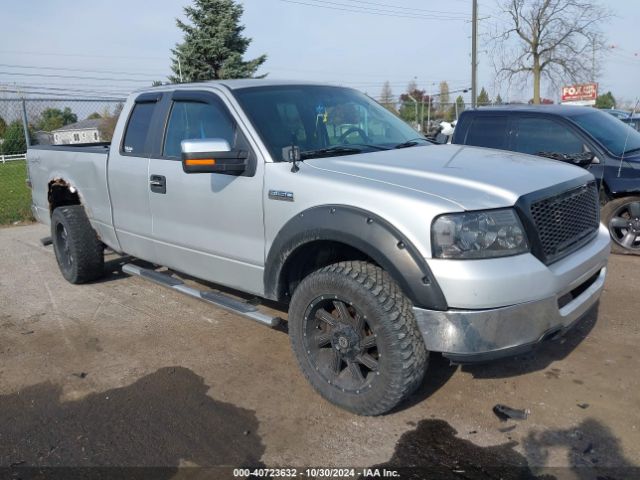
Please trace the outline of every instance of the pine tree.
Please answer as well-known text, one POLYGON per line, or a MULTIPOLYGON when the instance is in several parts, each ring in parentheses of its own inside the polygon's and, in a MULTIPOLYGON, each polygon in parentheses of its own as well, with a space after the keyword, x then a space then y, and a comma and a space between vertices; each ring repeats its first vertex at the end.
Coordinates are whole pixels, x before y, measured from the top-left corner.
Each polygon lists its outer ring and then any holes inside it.
POLYGON ((494 102, 495 105, 502 105, 504 104, 503 100, 500 95, 501 94, 498 94, 494 102))
POLYGON ((380 96, 380 102, 384 107, 393 112, 396 113, 396 105, 390 83, 391 82, 387 81, 383 84, 382 90, 380 96))
POLYGON ((478 106, 483 106, 490 105, 491 103, 490 97, 484 87, 482 87, 481 91, 478 96, 476 102, 478 106))
POLYGON ((256 78, 256 72, 266 60, 266 54, 251 60, 244 60, 243 56, 246 52, 252 40, 242 35, 245 27, 239 23, 244 9, 233 0, 194 0, 193 5, 184 8, 188 24, 177 18, 177 25, 184 33, 184 41, 173 49, 172 70, 174 74, 170 79, 173 83, 191 82, 219 79, 244 78, 256 78))

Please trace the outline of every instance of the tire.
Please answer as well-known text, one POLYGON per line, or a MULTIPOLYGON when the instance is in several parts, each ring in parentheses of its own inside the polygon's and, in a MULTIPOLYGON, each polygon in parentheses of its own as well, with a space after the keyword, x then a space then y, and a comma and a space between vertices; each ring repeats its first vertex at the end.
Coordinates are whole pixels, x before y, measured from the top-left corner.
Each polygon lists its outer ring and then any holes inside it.
POLYGON ((72 284, 81 284, 100 278, 104 273, 104 245, 100 241, 90 223, 82 206, 74 205, 55 208, 51 218, 51 235, 57 262, 63 277, 72 284))
POLYGON ((612 240, 612 253, 625 254, 640 255, 640 196, 629 196, 615 199, 607 203, 602 209, 601 213, 602 221, 609 230, 612 240))
POLYGON ((289 311, 289 330, 292 346, 302 371, 313 387, 327 400, 345 409, 360 415, 372 416, 386 413, 410 395, 422 382, 428 364, 428 353, 413 314, 413 304, 403 293, 395 281, 381 268, 363 261, 351 261, 333 264, 316 271, 302 280, 293 295, 289 311))

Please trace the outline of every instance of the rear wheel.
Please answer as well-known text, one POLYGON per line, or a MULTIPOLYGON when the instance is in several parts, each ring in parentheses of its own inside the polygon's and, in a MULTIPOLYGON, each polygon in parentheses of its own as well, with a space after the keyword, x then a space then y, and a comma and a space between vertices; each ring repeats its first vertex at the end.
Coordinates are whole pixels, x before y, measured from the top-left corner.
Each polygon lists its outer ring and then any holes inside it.
POLYGON ((633 196, 616 199, 606 204, 602 210, 603 223, 607 224, 612 240, 612 251, 616 253, 640 255, 640 196, 633 196))
POLYGON ((64 278, 71 283, 78 284, 89 282, 102 276, 104 268, 104 245, 100 241, 90 223, 82 206, 74 205, 55 208, 51 218, 51 235, 57 261, 61 272, 64 278))
POLYGON ((341 407, 361 415, 378 415, 387 412, 413 392, 422 381, 427 365, 427 352, 413 315, 412 304, 386 272, 374 265, 360 261, 337 263, 316 271, 305 278, 294 292, 289 313, 289 330, 293 348, 303 372, 315 389, 328 400, 341 407))

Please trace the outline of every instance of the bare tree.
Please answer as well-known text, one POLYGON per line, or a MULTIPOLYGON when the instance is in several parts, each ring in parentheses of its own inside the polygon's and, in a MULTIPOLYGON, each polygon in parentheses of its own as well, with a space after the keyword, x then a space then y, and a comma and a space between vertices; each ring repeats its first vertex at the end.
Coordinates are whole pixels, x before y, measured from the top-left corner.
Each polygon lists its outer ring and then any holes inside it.
POLYGON ((611 16, 610 12, 595 1, 585 0, 503 0, 501 6, 506 20, 503 27, 497 27, 492 37, 498 77, 510 81, 533 79, 533 103, 540 104, 540 79, 545 78, 555 86, 568 79, 575 82, 588 79, 595 80, 599 53, 604 50, 605 44, 599 26, 611 16))
POLYGON ((382 90, 380 96, 380 102, 384 107, 393 112, 396 112, 396 105, 390 83, 391 82, 387 81, 383 84, 382 90))

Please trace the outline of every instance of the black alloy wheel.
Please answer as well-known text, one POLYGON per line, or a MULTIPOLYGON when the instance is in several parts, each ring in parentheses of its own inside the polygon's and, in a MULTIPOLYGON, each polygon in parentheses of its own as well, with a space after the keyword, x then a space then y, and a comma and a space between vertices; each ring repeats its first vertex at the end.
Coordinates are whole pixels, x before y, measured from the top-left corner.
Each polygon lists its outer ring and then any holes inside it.
POLYGON ((613 211, 608 223, 609 231, 614 242, 620 247, 633 253, 640 253, 640 199, 634 201, 626 202, 620 205, 613 211))
POLYGON ((389 411, 409 396, 422 382, 428 363, 428 353, 413 312, 413 304, 403 293, 397 283, 379 266, 363 261, 345 261, 326 266, 306 276, 294 290, 289 308, 289 333, 293 349, 303 374, 319 394, 332 403, 359 415, 380 415, 389 411))
POLYGON ((304 326, 304 341, 310 361, 321 376, 330 384, 344 392, 359 393, 366 388, 371 388, 374 377, 379 373, 379 355, 376 334, 368 323, 365 315, 348 300, 335 296, 329 298, 322 296, 312 301, 305 313, 304 326))

